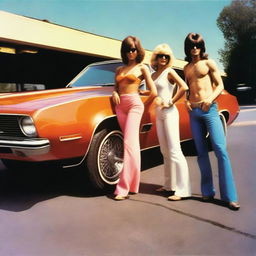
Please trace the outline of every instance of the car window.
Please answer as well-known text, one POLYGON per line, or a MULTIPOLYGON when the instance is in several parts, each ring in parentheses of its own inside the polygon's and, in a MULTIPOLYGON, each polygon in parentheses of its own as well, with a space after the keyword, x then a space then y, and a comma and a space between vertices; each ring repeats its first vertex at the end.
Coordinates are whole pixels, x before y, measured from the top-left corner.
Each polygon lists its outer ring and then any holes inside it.
POLYGON ((180 77, 184 80, 185 80, 185 78, 183 70, 174 68, 174 69, 180 77))
MULTIPOLYGON (((145 80, 143 79, 139 87, 140 90, 148 90, 145 80)), ((156 71, 150 66, 152 65, 146 64, 145 64, 147 68, 148 68, 151 75, 152 75, 153 71, 154 72, 156 71)))
POLYGON ((120 63, 102 64, 89 66, 82 71, 79 75, 68 84, 68 87, 74 87, 91 86, 95 86, 114 85, 115 81, 115 71, 117 67, 123 65, 121 62, 120 63))

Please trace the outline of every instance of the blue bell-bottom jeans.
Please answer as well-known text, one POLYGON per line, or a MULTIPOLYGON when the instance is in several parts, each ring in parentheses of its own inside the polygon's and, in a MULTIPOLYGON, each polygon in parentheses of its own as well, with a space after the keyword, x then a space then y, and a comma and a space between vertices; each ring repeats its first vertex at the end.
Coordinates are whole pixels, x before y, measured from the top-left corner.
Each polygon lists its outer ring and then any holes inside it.
POLYGON ((195 108, 190 111, 190 123, 194 140, 198 155, 198 162, 201 174, 201 190, 203 196, 215 196, 215 191, 212 176, 212 171, 208 153, 207 141, 205 137, 208 131, 212 145, 214 151, 218 161, 218 165, 219 183, 221 199, 227 202, 237 202, 237 194, 230 161, 228 153, 226 147, 226 140, 223 127, 217 110, 217 104, 215 103, 210 106, 209 111, 205 112, 200 108, 195 108))

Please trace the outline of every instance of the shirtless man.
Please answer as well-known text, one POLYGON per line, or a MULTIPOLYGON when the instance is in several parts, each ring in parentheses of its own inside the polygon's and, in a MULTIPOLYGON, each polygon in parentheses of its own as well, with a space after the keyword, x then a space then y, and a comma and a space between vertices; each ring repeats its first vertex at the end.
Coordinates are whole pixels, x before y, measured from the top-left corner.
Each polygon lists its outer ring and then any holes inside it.
POLYGON ((184 72, 186 80, 189 86, 189 94, 186 103, 189 111, 191 128, 198 155, 198 162, 201 174, 201 182, 202 200, 206 202, 214 200, 215 192, 212 176, 212 171, 208 153, 207 142, 205 136, 206 128, 209 133, 214 152, 218 161, 219 183, 221 199, 226 202, 228 207, 232 210, 239 210, 240 206, 237 200, 237 194, 230 161, 226 148, 226 142, 224 132, 221 121, 219 117, 217 105, 214 101, 222 91, 224 88, 220 73, 214 61, 209 59, 205 51, 205 44, 201 35, 194 33, 189 33, 185 40, 185 52, 188 63, 184 68, 184 72))

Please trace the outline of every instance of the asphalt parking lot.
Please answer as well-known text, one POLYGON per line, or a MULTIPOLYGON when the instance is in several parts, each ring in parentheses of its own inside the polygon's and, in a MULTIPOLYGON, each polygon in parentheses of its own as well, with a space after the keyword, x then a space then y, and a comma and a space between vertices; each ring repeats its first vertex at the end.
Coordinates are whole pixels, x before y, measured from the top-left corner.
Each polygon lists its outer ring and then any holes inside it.
POLYGON ((130 199, 120 202, 112 200, 111 194, 98 193, 90 186, 84 170, 70 169, 65 171, 43 170, 36 169, 26 170, 13 175, 0 164, 0 218, 1 224, 0 239, 1 243, 0 255, 7 256, 70 256, 99 255, 103 256, 136 255, 164 255, 256 255, 256 213, 255 209, 256 199, 255 159, 256 151, 255 145, 256 129, 255 117, 256 107, 243 108, 237 120, 228 130, 228 149, 232 161, 234 174, 236 180, 241 208, 238 212, 229 210, 219 199, 217 165, 214 153, 209 153, 213 166, 215 183, 217 192, 215 201, 211 203, 203 203, 200 198, 200 191, 199 184, 200 178, 196 158, 192 155, 186 155, 190 171, 193 195, 191 199, 175 202, 171 202, 166 199, 166 195, 155 191, 162 183, 163 178, 162 174, 163 168, 161 161, 161 156, 158 149, 142 153, 143 161, 143 171, 141 175, 140 193, 136 195, 131 195, 130 199))

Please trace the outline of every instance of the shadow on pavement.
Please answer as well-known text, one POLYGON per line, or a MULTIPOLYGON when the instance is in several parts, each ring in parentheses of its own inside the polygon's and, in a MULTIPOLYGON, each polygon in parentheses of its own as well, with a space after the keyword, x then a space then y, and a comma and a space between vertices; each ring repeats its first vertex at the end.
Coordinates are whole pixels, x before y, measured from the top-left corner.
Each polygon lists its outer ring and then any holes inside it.
MULTIPOLYGON (((23 211, 42 201, 61 196, 84 197, 96 197, 112 193, 113 191, 102 192, 95 189, 90 183, 86 168, 72 168, 64 169, 48 165, 40 167, 37 163, 29 168, 21 168, 18 170, 8 170, 4 167, 0 168, 0 209, 12 211, 23 211)), ((159 147, 141 152, 142 160, 142 171, 158 166, 163 164, 163 159, 159 147)), ((158 193, 154 190, 160 185, 146 184, 141 183, 141 189, 142 193, 158 193)), ((189 152, 189 147, 187 149, 189 152)))
MULTIPOLYGON (((96 197, 112 193, 112 191, 100 191, 95 189, 90 183, 86 168, 70 168, 64 169, 56 167, 50 165, 42 166, 35 164, 28 168, 21 168, 18 170, 7 169, 4 167, 0 168, 0 209, 17 212, 25 210, 40 202, 61 196, 84 197, 96 197)), ((142 152, 142 171, 158 165, 162 164, 161 154, 158 148, 148 151, 142 152)))
POLYGON ((87 197, 96 197, 102 195, 102 192, 97 191, 90 185, 86 170, 78 168, 66 169, 56 169, 52 168, 42 169, 38 167, 35 169, 22 169, 18 171, 8 170, 7 169, 0 171, 0 209, 12 211, 23 211, 31 207, 39 202, 60 196, 87 197))
MULTIPOLYGON (((155 195, 160 196, 166 198, 174 194, 174 191, 167 191, 159 192, 155 190, 159 188, 159 185, 155 184, 145 183, 141 183, 140 186, 140 192, 138 193, 144 194, 155 195)), ((183 200, 192 200, 202 202, 202 204, 213 204, 224 207, 227 207, 227 203, 224 202, 218 199, 213 199, 212 201, 208 202, 203 202, 201 198, 201 195, 197 194, 194 194, 190 197, 183 200)))

